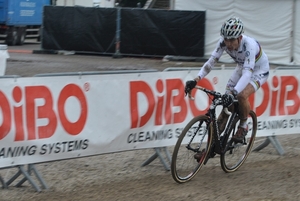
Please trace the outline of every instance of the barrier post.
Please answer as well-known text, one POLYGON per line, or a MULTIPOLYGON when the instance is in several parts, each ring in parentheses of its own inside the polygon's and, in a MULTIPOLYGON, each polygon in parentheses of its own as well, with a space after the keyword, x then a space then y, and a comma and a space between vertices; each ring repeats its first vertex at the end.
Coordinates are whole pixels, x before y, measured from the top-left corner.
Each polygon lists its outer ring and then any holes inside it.
POLYGON ((261 144, 252 151, 254 151, 258 152, 259 151, 267 146, 271 143, 274 147, 278 153, 279 155, 283 155, 284 153, 284 151, 280 143, 277 139, 276 136, 267 136, 266 140, 261 144))
POLYGON ((36 183, 31 176, 32 172, 34 173, 36 177, 39 181, 44 189, 48 189, 48 187, 34 166, 34 164, 28 164, 28 170, 26 171, 23 164, 16 167, 19 169, 17 173, 10 178, 5 184, 6 187, 10 185, 13 182, 20 176, 22 175, 25 177, 17 183, 16 186, 19 187, 26 181, 28 180, 29 183, 35 188, 37 192, 41 192, 41 189, 36 183))
POLYGON ((164 166, 167 171, 171 170, 170 169, 170 166, 165 160, 161 153, 161 150, 165 152, 166 155, 169 162, 170 164, 171 162, 171 156, 167 148, 168 147, 160 147, 162 148, 157 147, 155 149, 154 147, 155 153, 142 164, 142 166, 145 166, 149 164, 158 157, 159 157, 159 158, 161 162, 164 166))
POLYGON ((115 48, 116 48, 114 55, 113 53, 113 58, 122 58, 122 56, 120 52, 120 40, 121 24, 121 10, 120 6, 117 6, 117 12, 116 27, 116 44, 115 48))
POLYGON ((1 175, 0 176, 0 181, 2 184, 2 188, 7 188, 7 186, 1 175))

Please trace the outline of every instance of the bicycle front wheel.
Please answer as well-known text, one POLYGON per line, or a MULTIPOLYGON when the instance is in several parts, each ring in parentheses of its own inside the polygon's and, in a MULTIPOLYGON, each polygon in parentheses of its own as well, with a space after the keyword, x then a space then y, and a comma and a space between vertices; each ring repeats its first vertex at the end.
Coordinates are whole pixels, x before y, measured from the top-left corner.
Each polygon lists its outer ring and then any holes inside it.
POLYGON ((238 128, 239 122, 240 121, 236 119, 236 120, 231 129, 230 134, 227 138, 227 143, 224 151, 221 155, 220 159, 221 163, 221 166, 224 171, 228 173, 233 172, 240 168, 247 158, 253 146, 256 134, 257 128, 257 119, 256 114, 252 111, 250 111, 247 122, 248 124, 248 133, 246 137, 245 138, 244 143, 234 143, 230 138, 234 135, 238 128))
POLYGON ((209 152, 212 142, 212 130, 211 125, 208 121, 208 117, 204 115, 202 116, 198 116, 192 119, 186 126, 181 133, 178 139, 173 152, 171 166, 171 170, 172 176, 175 181, 179 183, 184 183, 191 180, 199 171, 205 162, 209 152), (195 158, 195 154, 200 154, 201 157, 195 158))

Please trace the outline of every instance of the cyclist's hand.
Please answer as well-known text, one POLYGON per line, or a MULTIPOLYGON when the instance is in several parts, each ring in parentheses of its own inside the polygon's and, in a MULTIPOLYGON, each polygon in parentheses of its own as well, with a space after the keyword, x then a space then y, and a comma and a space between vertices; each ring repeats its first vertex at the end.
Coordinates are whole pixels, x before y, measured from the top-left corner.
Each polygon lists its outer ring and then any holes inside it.
POLYGON ((235 89, 231 89, 231 94, 235 97, 237 97, 238 93, 235 89))
POLYGON ((231 94, 236 98, 238 94, 238 93, 232 86, 230 89, 226 91, 226 94, 231 94))
POLYGON ((194 87, 195 89, 195 87, 197 83, 197 81, 195 80, 190 80, 186 82, 185 90, 185 94, 191 93, 190 92, 194 87))
POLYGON ((234 100, 234 96, 231 94, 224 94, 222 97, 223 105, 224 107, 228 107, 232 104, 234 100))

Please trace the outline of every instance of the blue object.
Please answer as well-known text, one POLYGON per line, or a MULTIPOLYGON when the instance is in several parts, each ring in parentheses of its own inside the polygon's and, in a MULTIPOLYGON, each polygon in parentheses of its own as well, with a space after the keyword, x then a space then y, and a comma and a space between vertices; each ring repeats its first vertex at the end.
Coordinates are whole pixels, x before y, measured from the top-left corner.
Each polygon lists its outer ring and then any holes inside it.
POLYGON ((0 0, 0 24, 10 26, 14 26, 35 25, 40 25, 42 24, 43 12, 43 7, 46 5, 51 5, 51 0, 0 0))

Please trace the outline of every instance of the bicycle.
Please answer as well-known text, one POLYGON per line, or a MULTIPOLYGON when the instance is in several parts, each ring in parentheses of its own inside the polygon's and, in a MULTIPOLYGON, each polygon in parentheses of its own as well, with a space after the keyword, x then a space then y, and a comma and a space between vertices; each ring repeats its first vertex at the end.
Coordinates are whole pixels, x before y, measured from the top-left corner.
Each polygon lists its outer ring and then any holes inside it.
MULTIPOLYGON (((184 183, 190 181, 199 172, 203 165, 205 165, 209 159, 214 157, 216 154, 220 154, 220 160, 221 166, 224 172, 229 173, 233 172, 239 169, 245 161, 251 151, 255 139, 257 128, 257 118, 255 113, 251 110, 248 117, 248 133, 246 137, 244 137, 243 143, 235 143, 231 138, 235 133, 239 124, 238 109, 238 101, 234 100, 232 104, 233 110, 231 113, 224 105, 221 93, 198 86, 194 87, 204 92, 212 99, 210 106, 205 115, 200 115, 193 118, 185 127, 182 131, 173 150, 171 165, 171 172, 174 180, 179 183, 184 183), (216 111, 217 106, 223 106, 224 111, 229 117, 225 127, 224 132, 220 133, 219 127, 217 121, 216 111), (198 153, 203 153, 198 162, 193 156, 198 153)), ((190 94, 189 97, 193 99, 190 94)))

